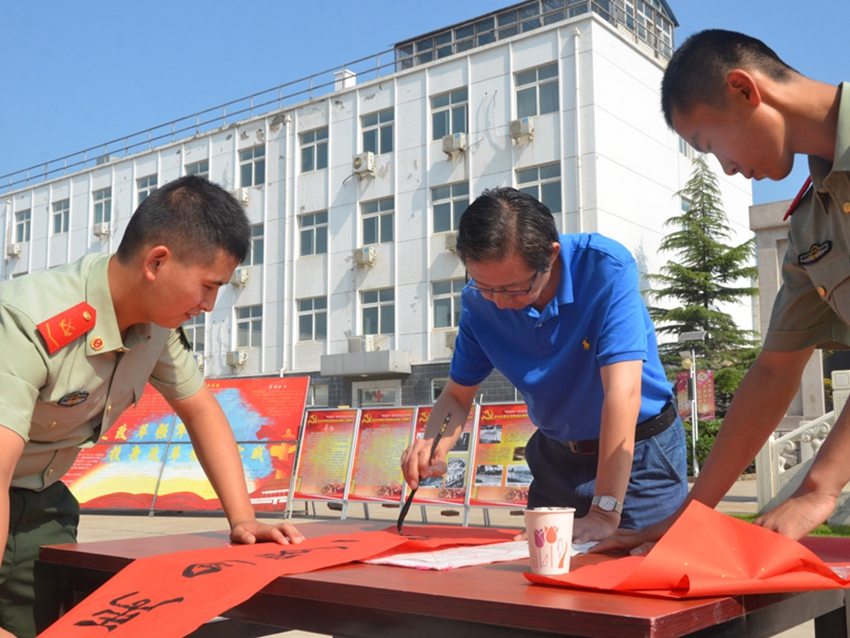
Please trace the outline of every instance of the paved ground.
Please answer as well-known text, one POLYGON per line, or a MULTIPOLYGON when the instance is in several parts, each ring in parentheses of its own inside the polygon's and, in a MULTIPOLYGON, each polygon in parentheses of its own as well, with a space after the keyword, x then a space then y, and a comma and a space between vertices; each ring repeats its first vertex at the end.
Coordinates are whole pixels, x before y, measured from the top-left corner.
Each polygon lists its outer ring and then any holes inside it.
MULTIPOLYGON (((161 515, 154 517, 128 514, 121 515, 84 514, 81 521, 79 536, 80 542, 151 536, 220 530, 226 528, 224 518, 220 516, 161 515)), ((718 507, 721 512, 751 514, 756 512, 756 482, 752 480, 743 480, 736 483, 718 507)), ((339 514, 328 509, 326 504, 318 503, 314 519, 312 509, 296 512, 293 522, 309 534, 309 524, 318 518, 338 518, 339 514)), ((500 527, 520 527, 523 519, 512 515, 506 510, 492 509, 490 513, 491 524, 500 527)), ((813 622, 809 622, 782 634, 779 638, 814 638, 813 622)), ((373 506, 368 507, 370 518, 392 521, 396 519, 398 510, 373 506)), ((428 507, 427 514, 429 522, 453 523, 461 521, 459 517, 450 518, 441 516, 439 509, 428 507)), ((319 638, 319 634, 297 631, 272 634, 267 638, 319 638)), ((481 510, 473 510, 470 517, 470 525, 480 525, 485 522, 481 510)), ((349 507, 348 518, 363 518, 363 508, 359 504, 349 507)), ((230 638, 254 638, 257 634, 249 636, 234 636, 224 630, 220 636, 230 638)), ((419 520, 419 508, 414 507, 409 514, 410 520, 419 520)))

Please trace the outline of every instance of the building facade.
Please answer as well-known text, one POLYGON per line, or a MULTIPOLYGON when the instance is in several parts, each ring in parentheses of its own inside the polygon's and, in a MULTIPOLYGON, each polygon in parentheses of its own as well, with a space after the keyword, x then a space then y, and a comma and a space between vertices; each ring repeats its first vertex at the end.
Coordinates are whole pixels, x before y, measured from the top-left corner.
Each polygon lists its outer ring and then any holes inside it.
MULTIPOLYGON (((310 403, 317 405, 428 404, 446 381, 456 331, 465 271, 453 250, 458 218, 474 196, 487 188, 510 185, 535 195, 550 207, 562 232, 600 232, 625 244, 636 257, 641 275, 657 272, 669 257, 658 253, 664 221, 688 205, 676 195, 689 176, 692 148, 667 128, 659 112, 659 81, 673 48, 674 15, 664 0, 532 0, 395 45, 391 63, 369 73, 342 66, 323 87, 313 83, 293 101, 280 99, 257 116, 254 99, 241 119, 223 124, 198 116, 183 135, 166 135, 141 149, 128 143, 116 152, 90 153, 82 161, 9 176, 2 213, 5 238, 4 279, 64 264, 89 252, 114 252, 133 211, 154 188, 187 173, 201 174, 232 191, 243 204, 255 230, 251 253, 221 292, 215 309, 186 326, 206 376, 311 375, 310 403)), ((739 242, 748 238, 749 181, 726 177, 711 159, 720 180, 724 204, 739 242)), ((486 401, 515 400, 515 389, 496 373, 481 387, 486 401)), ((751 308, 731 309, 742 328, 754 325, 751 308)))

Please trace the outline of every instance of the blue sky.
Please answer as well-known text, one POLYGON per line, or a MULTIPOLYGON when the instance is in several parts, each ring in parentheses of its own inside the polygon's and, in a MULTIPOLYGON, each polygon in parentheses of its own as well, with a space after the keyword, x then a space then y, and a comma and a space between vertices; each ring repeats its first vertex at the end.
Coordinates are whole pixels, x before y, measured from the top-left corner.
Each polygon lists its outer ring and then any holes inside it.
MULTIPOLYGON (((393 43, 509 5, 512 0, 431 0, 420 2, 373 0, 369 3, 320 0, 309 2, 254 0, 240 2, 168 0, 148 0, 138 3, 85 0, 65 3, 30 0, 23 2, 4 1, 0 7, 0 24, 4 24, 0 53, 0 175, 32 166, 388 49, 393 43)), ((849 80, 846 28, 850 21, 850 0, 818 0, 808 3, 786 0, 668 0, 680 24, 675 36, 678 43, 696 30, 715 27, 738 30, 760 38, 800 72, 828 83, 849 80)), ((805 162, 798 159, 794 173, 781 183, 754 183, 754 203, 792 198, 807 175, 805 162)))

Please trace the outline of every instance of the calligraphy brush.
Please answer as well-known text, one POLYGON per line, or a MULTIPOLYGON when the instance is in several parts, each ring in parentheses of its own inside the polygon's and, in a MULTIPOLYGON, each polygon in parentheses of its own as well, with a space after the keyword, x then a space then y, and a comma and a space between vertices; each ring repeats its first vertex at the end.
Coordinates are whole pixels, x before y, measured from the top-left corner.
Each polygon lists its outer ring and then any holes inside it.
MULTIPOLYGON (((411 490, 400 512, 397 523, 397 528, 399 535, 403 535, 402 533, 403 523, 410 508, 415 494, 418 488, 411 490)), ((429 464, 445 431, 450 421, 452 414, 450 411, 446 416, 439 431, 435 437, 430 450, 429 460, 429 464)))

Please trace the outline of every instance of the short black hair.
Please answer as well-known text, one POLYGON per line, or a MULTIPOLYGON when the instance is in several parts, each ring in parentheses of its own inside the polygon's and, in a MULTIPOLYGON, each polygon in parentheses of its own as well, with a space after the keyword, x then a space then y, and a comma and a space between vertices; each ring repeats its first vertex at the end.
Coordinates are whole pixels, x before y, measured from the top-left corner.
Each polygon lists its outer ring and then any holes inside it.
POLYGON ((117 252, 119 260, 126 264, 141 251, 152 246, 161 245, 168 247, 179 261, 189 264, 214 262, 221 250, 241 262, 248 253, 252 235, 249 221, 240 203, 229 193, 219 186, 198 175, 188 175, 175 180, 152 192, 140 205, 130 220, 117 252))
POLYGON ((508 186, 485 191, 473 201, 460 218, 456 250, 464 264, 469 261, 481 263, 500 261, 514 253, 522 256, 530 268, 542 272, 549 269, 552 244, 559 241, 558 233, 552 213, 545 205, 529 195, 508 186))
POLYGON ((737 32, 715 29, 700 31, 686 39, 673 55, 664 73, 661 86, 661 106, 667 124, 672 128, 672 113, 674 109, 685 114, 689 113, 700 104, 716 107, 723 107, 724 89, 727 73, 737 68, 759 70, 778 82, 787 82, 796 71, 779 58, 777 54, 760 40, 737 32))

